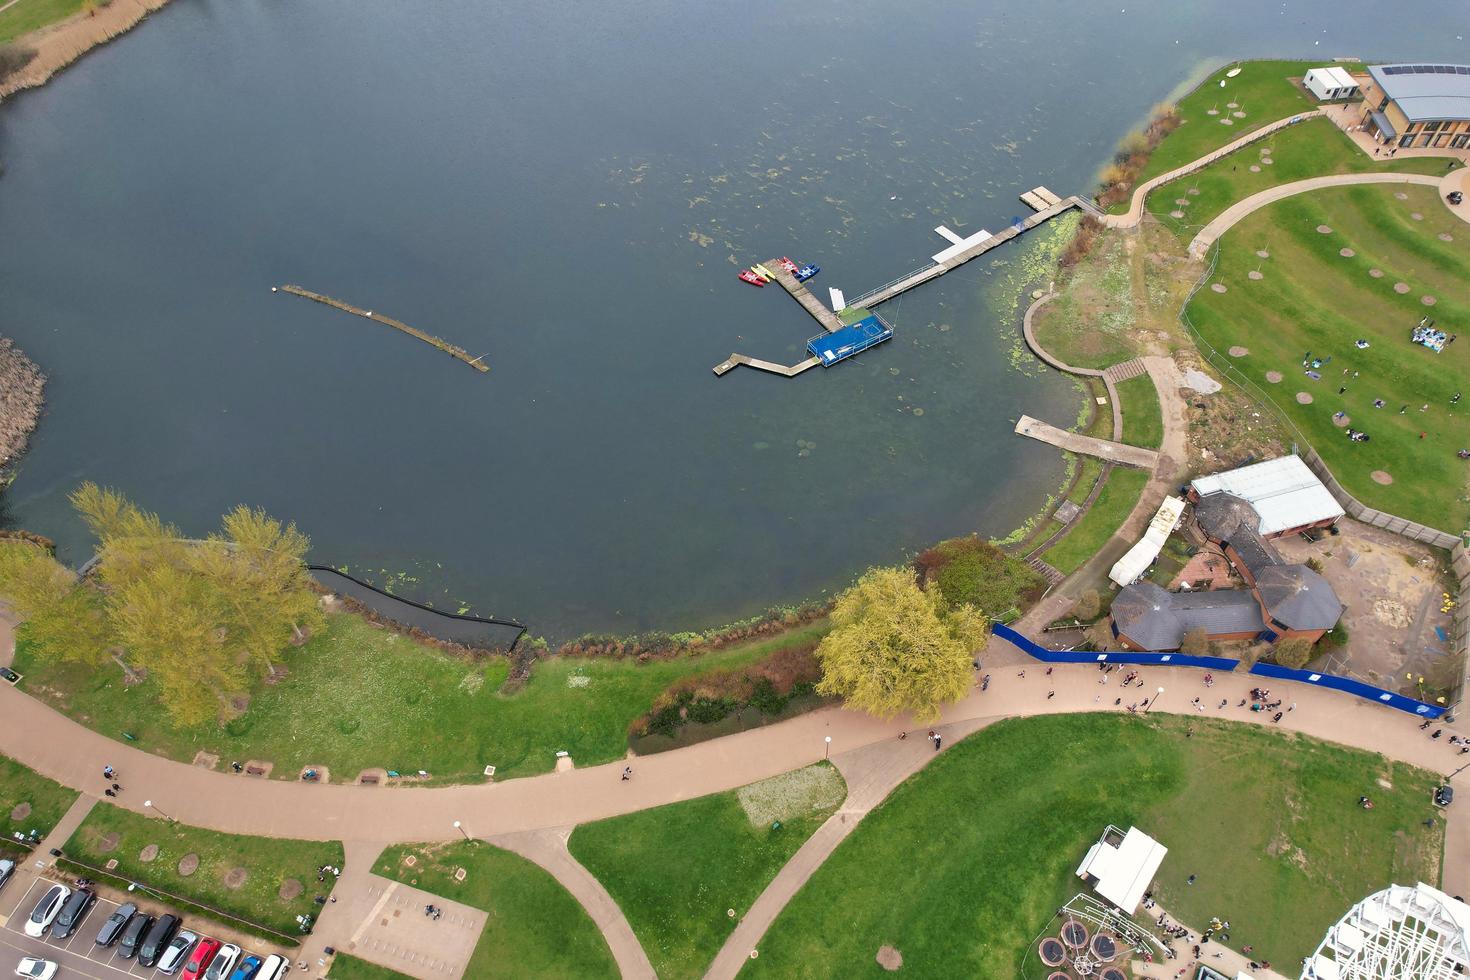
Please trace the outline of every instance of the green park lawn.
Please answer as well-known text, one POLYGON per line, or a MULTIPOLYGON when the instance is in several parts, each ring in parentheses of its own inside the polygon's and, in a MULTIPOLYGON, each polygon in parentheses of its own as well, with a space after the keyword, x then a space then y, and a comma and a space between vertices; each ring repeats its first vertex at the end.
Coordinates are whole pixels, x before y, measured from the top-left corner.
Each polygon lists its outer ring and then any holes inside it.
POLYGON ((1138 501, 1150 475, 1143 471, 1121 466, 1114 466, 1093 506, 1077 519, 1066 535, 1041 556, 1045 561, 1064 573, 1070 574, 1093 556, 1123 523, 1138 501))
POLYGON ((84 0, 20 0, 0 15, 0 43, 11 41, 21 35, 68 17, 82 9, 84 0))
POLYGON ((25 834, 33 830, 44 836, 56 825, 78 797, 78 793, 60 785, 7 757, 0 756, 0 838, 11 840, 16 833, 25 834), (21 819, 13 819, 12 814, 24 804, 29 806, 30 812, 21 819))
POLYGON ((328 894, 336 880, 329 875, 325 884, 317 882, 317 869, 323 865, 341 866, 344 852, 340 843, 234 835, 193 827, 160 817, 148 817, 107 804, 97 804, 63 849, 69 859, 89 866, 86 876, 107 878, 97 873, 111 859, 119 863, 110 873, 115 883, 138 882, 164 900, 179 898, 210 913, 223 913, 242 921, 241 929, 253 923, 289 938, 298 934, 297 915, 315 915, 319 910, 313 897, 328 894), (188 854, 198 855, 197 869, 187 875, 180 873, 180 861, 188 854), (300 893, 288 900, 281 897, 282 885, 290 879, 300 883, 300 893), (243 883, 230 882, 227 877, 238 867, 246 871, 243 883), (142 854, 150 844, 159 847, 155 858, 143 861, 142 854))
POLYGON ((918 976, 1020 977, 1026 952, 1061 904, 1085 887, 1073 871, 1107 824, 1143 829, 1170 849, 1152 889, 1163 908, 1198 929, 1213 915, 1231 920, 1231 946, 1254 945, 1256 957, 1284 965, 1298 962, 1351 904, 1392 882, 1439 882, 1444 824, 1427 829, 1434 775, 1367 753, 1251 725, 1163 714, 1146 717, 1096 713, 1001 721, 956 745, 908 781, 856 828, 778 917, 743 972, 755 977, 876 977, 885 975, 874 959, 880 946, 891 943, 904 957, 903 971, 918 976), (1376 802, 1371 812, 1355 805, 1364 792, 1376 802))
POLYGON ((1242 148, 1203 169, 1157 189, 1148 199, 1147 210, 1187 241, 1206 224, 1240 199, 1274 186, 1321 175, 1370 172, 1445 173, 1449 161, 1438 158, 1375 158, 1364 153, 1329 119, 1311 119, 1242 148), (1184 213, 1182 218, 1171 217, 1177 211, 1184 213))
POLYGON ((1121 441, 1127 444, 1144 448, 1157 449, 1162 445, 1163 427, 1161 408, 1158 394, 1151 377, 1146 374, 1116 384, 1123 417, 1123 429, 1121 441))
POLYGON ((744 914, 784 864, 838 806, 847 793, 840 774, 825 764, 745 788, 763 797, 751 810, 761 820, 755 824, 735 791, 717 794, 577 827, 569 842, 571 853, 604 885, 623 911, 659 976, 665 980, 700 977, 744 914))
POLYGON ((405 974, 377 965, 349 954, 338 952, 333 959, 328 975, 333 980, 397 980, 397 978, 408 978, 405 974))
POLYGON ((1231 360, 1299 429, 1349 491, 1366 505, 1455 533, 1470 521, 1470 497, 1466 491, 1467 463, 1454 455, 1470 444, 1470 403, 1450 404, 1457 391, 1470 392, 1470 335, 1438 354, 1410 342, 1411 330, 1427 312, 1450 333, 1470 324, 1470 228, 1443 208, 1433 187, 1366 186, 1326 189, 1286 199, 1253 214, 1223 236, 1214 280, 1228 290, 1200 289, 1186 311, 1203 338, 1221 352, 1244 346, 1250 353, 1231 360), (1331 416, 1346 411, 1351 426, 1370 435, 1369 443, 1352 443, 1331 416), (1320 382, 1306 377, 1302 361, 1309 350, 1314 358, 1333 358, 1320 369, 1320 382), (1372 478, 1374 471, 1386 472, 1393 482, 1384 486, 1372 478), (1269 383, 1267 371, 1283 375, 1281 383, 1269 383), (1355 349, 1359 338, 1372 344, 1368 350, 1355 349), (1311 404, 1299 404, 1299 393, 1312 397, 1311 404), (1433 307, 1422 304, 1424 295, 1436 298, 1433 307), (1395 292, 1399 281, 1408 285, 1407 293, 1395 292), (1252 270, 1259 270, 1265 278, 1250 280, 1252 270))
POLYGON ((480 842, 456 842, 441 844, 394 846, 384 852, 374 869, 376 873, 485 911, 489 917, 465 973, 466 977, 525 978, 614 978, 619 973, 599 930, 581 906, 548 872, 522 857, 480 842), (455 881, 454 874, 461 867, 467 872, 463 881, 455 881), (404 863, 409 855, 417 859, 413 867, 404 863))
POLYGON ((130 688, 112 663, 98 668, 40 662, 20 632, 16 669, 25 674, 24 690, 110 737, 134 736, 137 747, 187 762, 201 750, 219 754, 222 764, 253 759, 274 762, 274 775, 292 779, 304 766, 327 767, 333 779, 352 780, 364 769, 381 767, 402 772, 428 771, 437 783, 479 780, 486 764, 497 766, 497 779, 552 771, 557 751, 567 750, 580 767, 612 761, 626 754, 628 724, 650 709, 656 696, 677 679, 709 671, 745 666, 783 646, 809 642, 826 628, 822 621, 767 639, 702 654, 639 664, 632 659, 551 657, 536 663, 529 681, 516 695, 498 693, 509 669, 504 657, 477 661, 454 657, 344 614, 329 617, 328 628, 285 658, 286 677, 271 685, 259 684, 245 713, 221 727, 212 724, 180 729, 170 725, 148 680, 130 688))
MULTIPOLYGON (((1176 106, 1181 122, 1154 150, 1135 183, 1140 184, 1198 158, 1256 129, 1297 112, 1318 107, 1315 98, 1289 79, 1302 77, 1309 68, 1325 66, 1325 62, 1279 61, 1251 61, 1226 65, 1214 71, 1192 91, 1177 101, 1176 106), (1234 79, 1226 78, 1227 73, 1235 67, 1242 69, 1234 79), (1233 116, 1236 111, 1246 113, 1243 118, 1233 116), (1232 122, 1228 125, 1221 122, 1228 115, 1232 122), (1236 109, 1228 108, 1230 101, 1238 104, 1236 109)), ((1109 209, 1115 213, 1126 213, 1129 204, 1126 199, 1109 209)), ((1348 65, 1349 71, 1362 66, 1348 65)))

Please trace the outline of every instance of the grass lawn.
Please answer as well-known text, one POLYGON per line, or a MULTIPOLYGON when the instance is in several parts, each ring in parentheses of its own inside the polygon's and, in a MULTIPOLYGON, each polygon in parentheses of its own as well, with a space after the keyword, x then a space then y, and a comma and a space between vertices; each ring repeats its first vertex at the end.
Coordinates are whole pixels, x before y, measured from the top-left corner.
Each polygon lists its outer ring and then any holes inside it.
POLYGON ((1470 445, 1470 403, 1450 404, 1456 392, 1470 388, 1470 336, 1438 354, 1409 342, 1412 329, 1427 312, 1451 332, 1470 323, 1470 229, 1440 205, 1434 187, 1362 187, 1327 189, 1283 200, 1250 216, 1223 237, 1214 281, 1226 285, 1227 293, 1201 289, 1186 311, 1206 341, 1221 351, 1240 345, 1250 353, 1232 360, 1297 425, 1347 489, 1367 505, 1455 533, 1470 521, 1470 496, 1466 493, 1467 465, 1454 454, 1470 445), (1349 425, 1370 435, 1369 443, 1352 443, 1331 416, 1346 411, 1349 425), (1306 376, 1302 361, 1309 350, 1314 358, 1333 358, 1320 368, 1320 382, 1306 376), (1371 477, 1376 470, 1386 472, 1394 481, 1384 486, 1371 477), (1268 370, 1285 376, 1281 384, 1268 383, 1268 370), (1360 337, 1372 345, 1365 351, 1354 347, 1360 337), (1265 277, 1257 282, 1247 276, 1257 268, 1265 277), (1426 294, 1437 299, 1431 308, 1420 301, 1426 294), (1311 404, 1299 404, 1298 393, 1312 397, 1311 404), (1394 290, 1398 281, 1409 287, 1403 295, 1394 290))
POLYGON ((1148 198, 1147 209, 1185 240, 1192 238, 1201 228, 1235 202, 1270 187, 1320 175, 1369 172, 1406 172, 1438 175, 1445 173, 1448 160, 1431 158, 1378 159, 1363 153, 1330 119, 1313 119, 1276 133, 1268 139, 1251 144, 1189 176, 1159 188, 1148 198), (1182 219, 1170 217, 1175 210, 1184 212, 1182 219))
POLYGON ((552 771, 557 750, 567 750, 581 767, 615 760, 626 753, 628 723, 650 709, 655 696, 679 678, 718 669, 744 666, 785 645, 809 641, 826 629, 823 621, 771 638, 694 656, 637 664, 633 659, 551 657, 536 664, 527 686, 511 697, 497 693, 509 669, 503 657, 476 662, 455 658, 345 614, 331 616, 326 630, 286 658, 287 676, 273 686, 258 685, 248 711, 222 728, 212 724, 181 730, 166 724, 150 681, 128 688, 115 664, 95 669, 37 661, 20 631, 16 666, 27 692, 112 738, 130 732, 140 748, 188 762, 202 749, 218 754, 222 763, 257 758, 275 763, 274 775, 292 778, 305 766, 327 767, 335 780, 352 780, 362 769, 381 767, 404 772, 428 770, 436 782, 478 781, 485 764, 497 765, 497 779, 552 771))
POLYGON ((1078 518, 1069 532, 1040 557, 1065 574, 1070 574, 1096 553, 1121 525, 1138 501, 1150 475, 1143 471, 1115 465, 1093 506, 1078 518))
POLYGON ((334 957, 328 975, 333 980, 394 980, 399 977, 407 979, 407 975, 369 962, 345 953, 338 952, 334 957))
POLYGON ((1144 448, 1157 449, 1162 445, 1163 426, 1160 402, 1157 391, 1150 376, 1146 374, 1116 384, 1123 414, 1123 425, 1122 442, 1144 448))
MULTIPOLYGON (((1297 112, 1317 108, 1316 98, 1288 79, 1302 77, 1309 68, 1323 66, 1328 63, 1317 61, 1250 61, 1221 66, 1175 104, 1182 123, 1159 143, 1137 179, 1138 184, 1188 163, 1256 129, 1297 112), (1234 66, 1242 69, 1234 79, 1225 77, 1234 66), (1233 116, 1234 112, 1244 112, 1244 118, 1233 116), (1228 125, 1221 121, 1227 117, 1233 121, 1228 125)), ((1109 209, 1114 213, 1126 213, 1129 204, 1126 199, 1109 209)), ((1349 71, 1362 69, 1361 65, 1346 65, 1349 71)))
POLYGON ((619 973, 601 934, 583 908, 551 875, 526 859, 483 843, 457 842, 444 844, 398 846, 389 848, 380 858, 374 872, 486 911, 489 917, 465 973, 465 977, 528 978, 615 978, 619 973), (453 876, 458 867, 467 870, 465 880, 457 883, 453 876), (403 863, 410 854, 418 859, 412 868, 403 863))
POLYGON ((756 977, 884 977, 874 958, 880 945, 891 944, 903 954, 904 970, 918 976, 1020 977, 1027 949, 1060 905, 1085 887, 1073 871, 1106 825, 1138 826, 1170 848, 1153 889, 1163 907, 1199 928, 1214 914, 1231 920, 1231 945, 1249 945, 1272 963, 1296 964, 1349 905, 1391 882, 1439 881, 1444 825, 1427 831, 1433 775, 1373 755, 1249 725, 1168 715, 1080 714, 999 722, 955 746, 905 783, 855 830, 779 916, 744 972, 756 977), (1355 804, 1359 794, 1371 794, 1376 808, 1367 812, 1355 804))
POLYGON ((569 843, 573 855, 599 880, 619 904, 661 979, 700 977, 740 919, 779 870, 841 802, 847 790, 835 769, 822 765, 739 790, 758 794, 751 811, 761 819, 754 825, 736 792, 722 793, 577 827, 569 843), (774 820, 781 821, 780 829, 771 829, 774 820))
POLYGON ((0 756, 0 836, 8 840, 16 833, 25 834, 33 830, 44 836, 61 818, 75 801, 79 794, 42 776, 8 757, 0 756), (12 819, 12 813, 23 804, 28 805, 31 811, 20 819, 12 819))
POLYGON ((111 874, 125 882, 134 881, 161 892, 164 899, 172 896, 264 926, 288 937, 299 934, 295 916, 319 912, 313 896, 327 894, 335 880, 329 876, 325 885, 317 882, 317 868, 325 864, 341 866, 344 850, 339 842, 315 842, 227 834, 133 813, 108 804, 98 804, 63 848, 70 858, 101 869, 110 858, 119 862, 111 874), (282 884, 293 879, 302 886, 298 896, 288 900, 281 897, 282 884), (187 875, 180 873, 180 861, 188 854, 198 855, 197 869, 187 875), (244 881, 232 887, 228 876, 239 867, 246 870, 244 881), (144 861, 141 854, 150 844, 159 847, 154 860, 144 861))
POLYGON ((0 42, 10 41, 21 35, 68 17, 82 9, 84 0, 20 0, 0 15, 0 42))

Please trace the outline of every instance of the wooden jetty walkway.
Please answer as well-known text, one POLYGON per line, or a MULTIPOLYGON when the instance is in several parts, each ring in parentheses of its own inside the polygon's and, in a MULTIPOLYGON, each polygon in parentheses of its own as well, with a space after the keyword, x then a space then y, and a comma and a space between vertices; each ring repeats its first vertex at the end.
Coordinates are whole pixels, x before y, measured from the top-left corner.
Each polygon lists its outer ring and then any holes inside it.
POLYGON ((464 349, 397 320, 372 311, 356 307, 342 301, 289 283, 278 287, 273 287, 273 291, 278 291, 302 297, 359 316, 377 321, 410 335, 462 361, 482 373, 488 372, 489 368, 483 361, 484 356, 473 357, 464 349))
POLYGON ((1156 451, 1109 441, 1062 430, 1023 414, 1015 426, 1015 432, 1069 451, 1094 456, 1111 462, 1138 468, 1152 472, 1158 461, 1158 455, 1156 451))
MULTIPOLYGON (((1074 208, 1099 218, 1103 214, 1092 201, 1075 195, 1063 199, 1041 185, 1020 195, 1020 199, 1035 211, 1030 217, 1014 222, 1001 231, 984 237, 978 232, 970 239, 964 239, 943 226, 935 230, 951 243, 951 247, 935 255, 929 265, 847 302, 846 310, 868 310, 972 260, 1037 226, 1074 208), (959 247, 972 240, 974 244, 964 248, 959 247)), ((783 269, 779 259, 770 259, 763 264, 774 273, 777 280, 827 332, 834 333, 844 325, 839 313, 829 309, 801 283, 783 269)), ((805 361, 791 368, 733 353, 730 358, 715 367, 714 374, 722 375, 742 364, 791 377, 812 366, 815 361, 805 361)))

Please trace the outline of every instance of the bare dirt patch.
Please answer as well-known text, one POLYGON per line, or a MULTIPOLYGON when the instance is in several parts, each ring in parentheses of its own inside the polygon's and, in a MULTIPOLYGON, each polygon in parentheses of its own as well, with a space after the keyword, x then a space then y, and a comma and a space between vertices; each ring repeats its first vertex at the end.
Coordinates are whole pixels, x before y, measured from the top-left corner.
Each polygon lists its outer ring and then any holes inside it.
POLYGON ((1316 229, 1318 233, 1326 235, 1327 234, 1331 234, 1333 230, 1330 226, 1321 223, 1316 229))
POLYGON ((243 886, 248 878, 248 870, 242 867, 236 867, 229 870, 223 877, 222 882, 225 887, 232 890, 236 890, 243 886))
POLYGON ((1384 273, 1381 269, 1375 268, 1370 268, 1368 271, 1368 275, 1373 278, 1383 278, 1384 273))
POLYGON ((14 807, 10 814, 10 819, 15 822, 23 821, 29 817, 32 811, 32 805, 28 802, 21 802, 14 807))
POLYGON ((1339 250, 1339 255, 1344 258, 1353 258, 1357 253, 1352 248, 1344 247, 1339 250))
POLYGON ((1437 301, 1435 297, 1431 295, 1426 295, 1421 298, 1421 303, 1425 306, 1431 306, 1435 305, 1437 301))
POLYGON ((1264 279, 1264 274, 1258 270, 1251 270, 1247 273, 1250 280, 1257 281, 1264 279))
POLYGON ((1261 249, 1256 251, 1257 258, 1266 259, 1270 257, 1269 250, 1261 249))
POLYGON ((1228 351, 1229 355, 1236 358, 1248 356, 1249 352, 1249 349, 1245 347, 1236 345, 1237 346, 1231 346, 1228 351))
POLYGON ((140 862, 149 863, 155 860, 158 856, 160 848, 157 844, 148 844, 140 852, 138 858, 140 862))
POLYGON ((1271 370, 1273 371, 1267 371, 1265 377, 1268 382, 1274 384, 1280 384, 1284 379, 1282 372, 1271 370))
POLYGON ((1212 283, 1210 289, 1217 293, 1223 293, 1227 292, 1227 286, 1222 283, 1212 283))
POLYGON ((1297 402, 1304 405, 1313 403, 1314 399, 1310 393, 1306 392, 1298 392, 1295 397, 1297 402))
POLYGON ((1351 416, 1345 415, 1338 415, 1333 418, 1334 425, 1341 428, 1348 426, 1351 422, 1351 416))
POLYGON ((192 876, 198 869, 200 862, 199 854, 191 852, 183 856, 180 860, 177 867, 178 873, 184 877, 192 876))
POLYGON ((1381 485, 1389 485, 1393 483, 1393 477, 1385 471, 1381 470, 1375 470, 1371 472, 1370 476, 1373 481, 1381 485))
POLYGON ((1406 283, 1401 281, 1394 284, 1393 288, 1396 293, 1403 294, 1407 294, 1411 287, 1406 283))
POLYGON ((1452 234, 1448 233, 1439 233, 1437 237, 1440 240, 1444 242, 1451 242, 1454 240, 1452 234))
POLYGON ((876 955, 876 961, 885 971, 895 972, 903 966, 903 959, 901 953, 894 947, 886 944, 880 947, 876 955))
POLYGON ((293 878, 287 878, 281 884, 278 890, 278 895, 282 901, 291 901, 298 897, 304 890, 303 884, 300 880, 293 878))
POLYGON ((101 838, 96 845, 96 848, 99 853, 109 853, 116 850, 120 842, 120 835, 116 832, 109 832, 101 838))
POLYGON ((192 764, 197 767, 213 770, 217 768, 219 761, 218 755, 201 750, 196 753, 192 764))

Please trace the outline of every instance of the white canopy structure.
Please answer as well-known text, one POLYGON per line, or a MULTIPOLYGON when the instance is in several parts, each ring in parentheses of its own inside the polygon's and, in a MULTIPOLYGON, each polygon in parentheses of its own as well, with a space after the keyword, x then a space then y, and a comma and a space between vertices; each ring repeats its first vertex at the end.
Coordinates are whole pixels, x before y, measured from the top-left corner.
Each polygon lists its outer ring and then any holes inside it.
POLYGON ((1395 885, 1365 898, 1331 928, 1315 953, 1304 961, 1301 980, 1460 980, 1470 969, 1470 906, 1422 883, 1412 887, 1395 885))
POLYGON ((1359 93, 1359 83, 1343 68, 1335 66, 1309 69, 1302 82, 1320 101, 1325 101, 1356 97, 1359 93))
POLYGON ((1126 835, 1119 828, 1110 825, 1102 837, 1089 851, 1076 873, 1093 887, 1096 893, 1129 915, 1135 912, 1167 852, 1167 848, 1136 828, 1130 828, 1126 835))
POLYGON ((1143 538, 1115 563, 1108 577, 1121 588, 1130 585, 1147 571, 1159 554, 1169 535, 1177 525, 1185 508, 1185 501, 1181 498, 1171 496, 1164 500, 1149 525, 1143 538))

